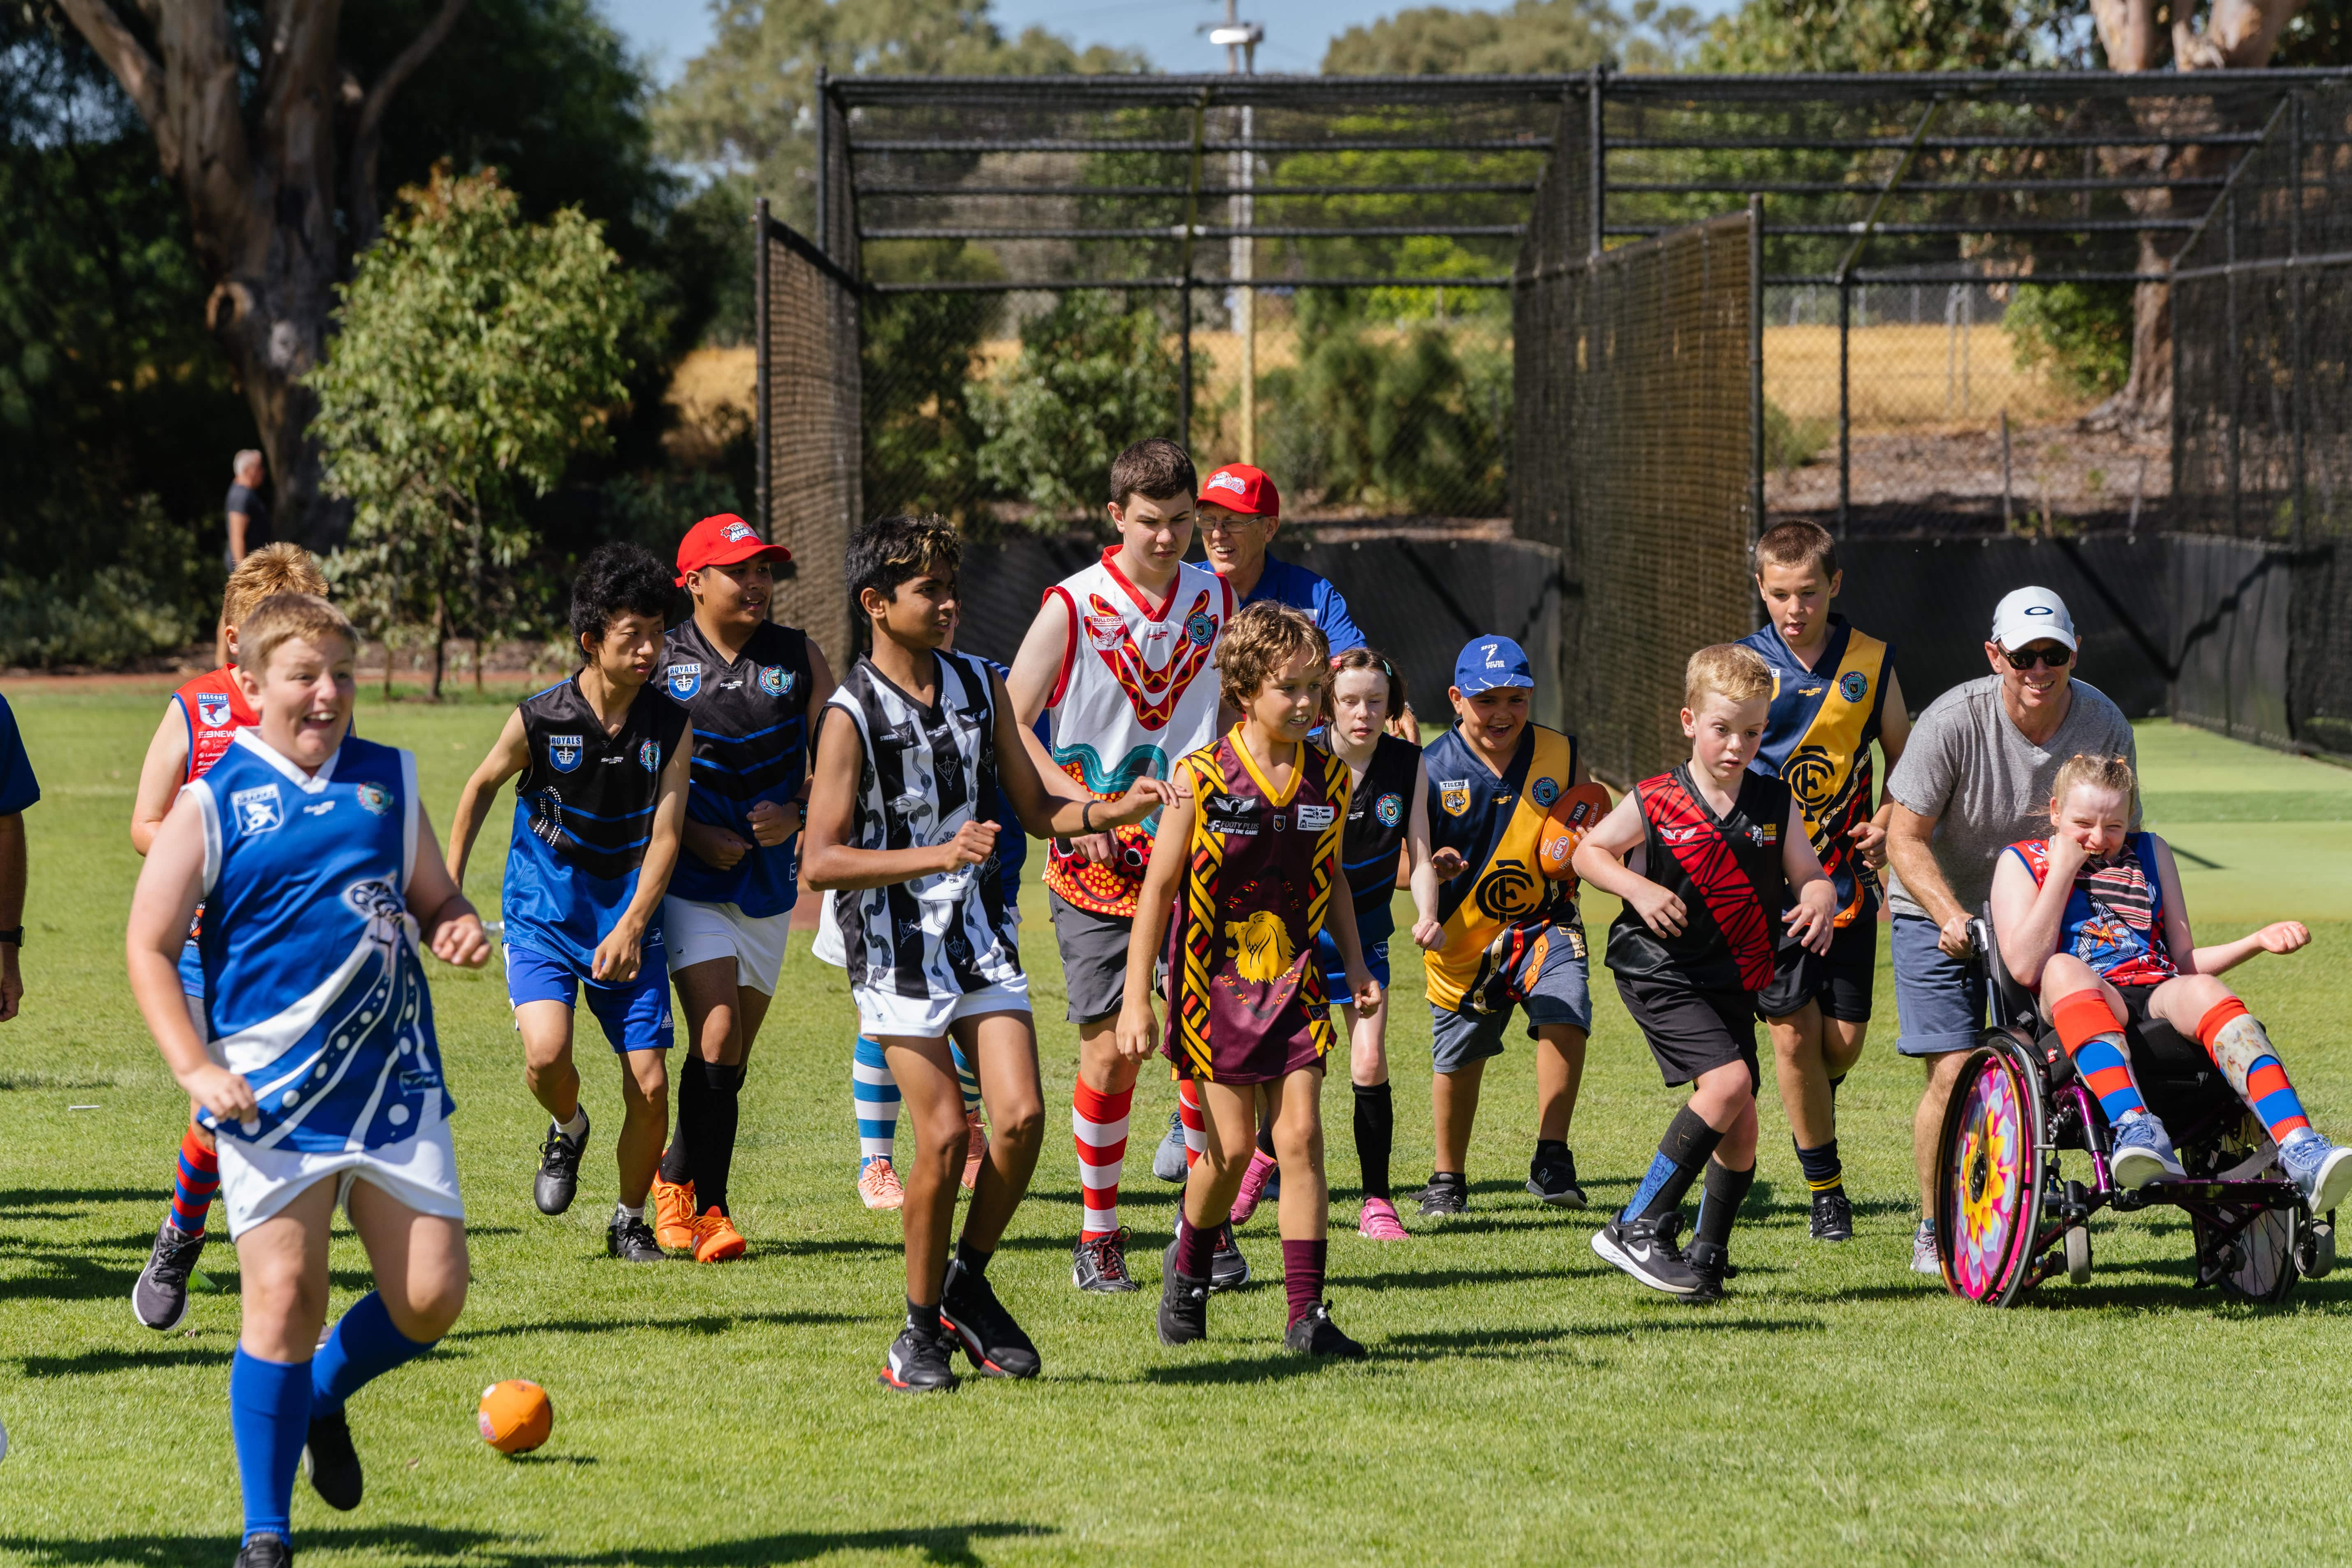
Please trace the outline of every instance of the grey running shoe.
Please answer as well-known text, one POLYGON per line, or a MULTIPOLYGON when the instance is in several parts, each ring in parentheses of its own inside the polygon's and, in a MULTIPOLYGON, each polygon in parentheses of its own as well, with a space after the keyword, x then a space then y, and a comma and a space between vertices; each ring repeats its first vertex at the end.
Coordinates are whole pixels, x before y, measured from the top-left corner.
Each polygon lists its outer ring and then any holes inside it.
POLYGON ((2336 1146, 2307 1126, 2291 1134, 2280 1146, 2281 1165, 2304 1196, 2307 1208, 2317 1216, 2336 1208, 2352 1191, 2352 1149, 2336 1146))
POLYGON ((1683 1253, 1684 1262, 1699 1279, 1698 1287, 1680 1299, 1687 1304, 1705 1304, 1719 1301, 1723 1296, 1723 1281, 1731 1271, 1727 1248, 1708 1242, 1694 1241, 1683 1253))
POLYGON ((633 1219, 616 1212, 609 1225, 607 1236, 608 1255, 624 1261, 635 1263, 658 1263, 667 1261, 667 1255, 659 1246, 650 1226, 642 1215, 633 1219))
POLYGON ((1181 1111, 1171 1111, 1167 1132, 1155 1150, 1151 1168, 1154 1176, 1164 1183, 1180 1184, 1186 1180, 1189 1167, 1181 1111))
POLYGON ((143 1326, 157 1331, 167 1331, 178 1326, 187 1314, 189 1280, 206 1239, 205 1233, 186 1234, 166 1221, 158 1229, 149 1260, 136 1279, 131 1296, 135 1316, 143 1326))
POLYGON ((1073 1284, 1081 1290, 1097 1293, 1128 1293, 1139 1289, 1126 1268, 1123 1248, 1131 1233, 1124 1226, 1118 1231, 1091 1237, 1082 1237, 1074 1247, 1072 1260, 1073 1284))
POLYGON ((2117 1185, 2127 1190, 2137 1189, 2158 1181, 2185 1179, 2186 1174, 2163 1124, 2150 1112, 2126 1114, 2113 1130, 2109 1158, 2111 1173, 2117 1185))
POLYGON ((1933 1220, 1922 1219, 1915 1235, 1914 1247, 1910 1267, 1912 1273, 1940 1277, 1943 1271, 1938 1250, 1936 1228, 1933 1220))
POLYGON ((1418 1196, 1419 1211, 1423 1215, 1447 1215, 1463 1214, 1466 1208, 1466 1183, 1462 1177, 1433 1174, 1430 1183, 1418 1196))

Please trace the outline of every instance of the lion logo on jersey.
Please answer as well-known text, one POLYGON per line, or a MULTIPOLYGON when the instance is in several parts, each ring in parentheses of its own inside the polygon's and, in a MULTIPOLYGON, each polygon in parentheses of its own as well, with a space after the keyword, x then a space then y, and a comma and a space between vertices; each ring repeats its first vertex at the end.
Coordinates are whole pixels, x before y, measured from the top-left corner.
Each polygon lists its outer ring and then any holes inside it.
POLYGON ((1233 943, 1236 974, 1244 982, 1273 984, 1289 971, 1295 957, 1288 929, 1280 917, 1269 910, 1254 910, 1245 921, 1225 922, 1225 932, 1233 943))

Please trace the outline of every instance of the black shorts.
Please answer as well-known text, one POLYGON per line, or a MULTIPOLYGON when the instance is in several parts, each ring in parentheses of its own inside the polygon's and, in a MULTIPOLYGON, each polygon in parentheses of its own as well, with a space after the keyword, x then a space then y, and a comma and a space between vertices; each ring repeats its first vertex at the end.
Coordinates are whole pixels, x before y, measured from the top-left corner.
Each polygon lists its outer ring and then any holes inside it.
POLYGON ((2124 1004, 2127 1026, 2134 1029, 2145 1028, 2152 1017, 2149 1002, 2157 984, 2131 985, 2117 984, 2113 987, 2124 1004))
POLYGON ((1861 1024, 1871 1018, 1877 942, 1877 921, 1872 917, 1835 931, 1829 953, 1817 955, 1786 936, 1776 952, 1776 973, 1771 985, 1756 996, 1757 1015, 1767 1019, 1782 1018, 1800 1011, 1809 1000, 1817 1003, 1823 1016, 1861 1024))
POLYGON ((1620 996, 1643 1035, 1668 1087, 1692 1082, 1707 1071, 1736 1060, 1746 1065, 1752 1093, 1759 1081, 1754 996, 1749 992, 1700 990, 1653 978, 1616 975, 1620 996))

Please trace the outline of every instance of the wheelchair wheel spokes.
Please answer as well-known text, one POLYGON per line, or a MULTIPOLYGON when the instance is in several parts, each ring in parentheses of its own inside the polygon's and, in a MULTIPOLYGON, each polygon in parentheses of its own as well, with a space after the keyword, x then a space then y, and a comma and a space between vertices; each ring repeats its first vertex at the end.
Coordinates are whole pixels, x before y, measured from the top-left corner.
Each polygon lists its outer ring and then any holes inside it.
POLYGON ((2010 1304, 2032 1279, 2041 1184, 2036 1148, 2037 1097, 2032 1082, 2007 1051, 1980 1047, 1963 1068, 1953 1090, 1939 1151, 1938 1241, 1949 1289, 1965 1299, 1995 1307, 2010 1304))
POLYGON ((2228 1296, 2259 1305, 2277 1305, 2286 1299, 2300 1277, 2295 1254, 2300 1211, 2284 1206, 2256 1210, 2223 1209, 2211 1215, 2192 1210, 2191 1215, 2200 1281, 2215 1284, 2228 1296))

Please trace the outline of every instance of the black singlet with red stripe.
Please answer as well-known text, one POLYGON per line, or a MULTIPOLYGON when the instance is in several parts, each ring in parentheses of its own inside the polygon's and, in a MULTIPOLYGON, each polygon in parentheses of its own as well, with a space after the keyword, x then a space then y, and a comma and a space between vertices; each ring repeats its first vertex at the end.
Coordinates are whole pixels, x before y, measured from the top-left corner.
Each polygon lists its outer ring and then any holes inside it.
POLYGON ((1790 787, 1780 778, 1745 772, 1730 814, 1718 818, 1697 791, 1686 764, 1636 785, 1644 821, 1645 876, 1680 899, 1688 913, 1683 932, 1661 939, 1628 904, 1612 925, 1605 962, 1618 975, 1659 980, 1709 991, 1761 991, 1771 983, 1785 889, 1781 846, 1790 807, 1790 787))

